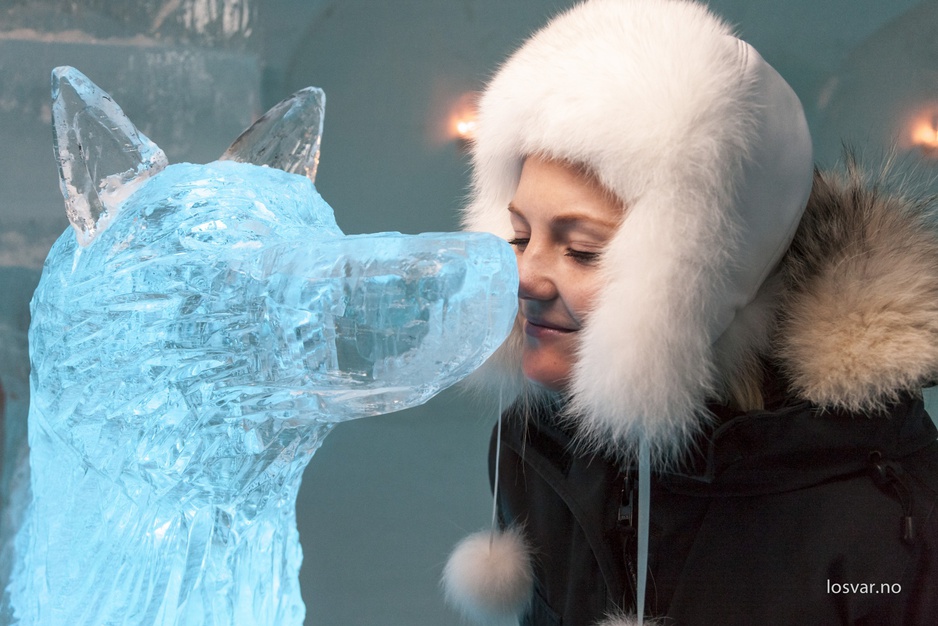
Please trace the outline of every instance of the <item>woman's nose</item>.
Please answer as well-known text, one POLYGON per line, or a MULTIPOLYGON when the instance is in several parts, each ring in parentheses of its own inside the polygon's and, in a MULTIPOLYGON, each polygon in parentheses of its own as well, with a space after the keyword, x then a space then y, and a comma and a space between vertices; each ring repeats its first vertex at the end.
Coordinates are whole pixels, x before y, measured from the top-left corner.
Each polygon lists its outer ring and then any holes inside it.
POLYGON ((556 297, 557 292, 551 264, 540 249, 529 244, 525 249, 518 254, 519 286, 519 298, 535 300, 548 300, 556 297))

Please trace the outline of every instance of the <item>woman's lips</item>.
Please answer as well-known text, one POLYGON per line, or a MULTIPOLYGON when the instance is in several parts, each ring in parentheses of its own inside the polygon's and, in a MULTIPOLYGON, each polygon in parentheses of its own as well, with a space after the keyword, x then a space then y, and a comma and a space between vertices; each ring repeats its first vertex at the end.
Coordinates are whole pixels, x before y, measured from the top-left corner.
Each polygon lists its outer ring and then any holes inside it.
POLYGON ((574 329, 565 328, 553 326, 543 322, 539 323, 526 319, 524 323, 524 331, 527 335, 537 339, 562 336, 575 332, 574 329))

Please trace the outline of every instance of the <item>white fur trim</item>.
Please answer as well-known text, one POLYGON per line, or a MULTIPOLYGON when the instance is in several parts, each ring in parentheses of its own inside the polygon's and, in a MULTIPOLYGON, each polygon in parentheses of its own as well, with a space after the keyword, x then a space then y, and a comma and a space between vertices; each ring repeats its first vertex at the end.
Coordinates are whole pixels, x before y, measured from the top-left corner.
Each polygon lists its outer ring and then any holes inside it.
MULTIPOLYGON (((524 156, 533 154, 584 165, 624 204, 626 217, 605 252, 602 267, 605 288, 582 333, 572 389, 581 435, 598 447, 631 454, 640 437, 649 440, 656 465, 665 465, 679 457, 692 433, 697 430, 705 401, 721 393, 727 378, 719 368, 713 346, 723 334, 728 337, 722 355, 746 350, 734 342, 758 336, 760 332, 726 332, 752 300, 790 242, 810 190, 812 166, 810 140, 800 103, 784 80, 702 4, 680 0, 594 0, 578 5, 550 22, 508 60, 481 97, 477 140, 474 146, 473 198, 465 213, 464 227, 509 237, 512 233, 506 208, 516 189, 524 156)), ((519 353, 498 359, 519 368, 519 353)))
MULTIPOLYGON (((618 616, 610 617, 595 625, 598 626, 638 626, 638 620, 636 616, 632 615, 620 615, 618 616)), ((648 626, 652 626, 650 622, 646 621, 645 622, 648 626)))
MULTIPOLYGON (((638 616, 632 615, 618 614, 620 615, 612 615, 595 625, 598 626, 638 626, 638 616)), ((651 619, 646 617, 642 623, 645 626, 663 626, 663 621, 656 619, 651 619)))
MULTIPOLYGON (((594 626, 638 626, 639 622, 637 616, 620 614, 621 615, 610 616, 601 622, 598 623, 594 626)), ((662 622, 656 619, 645 618, 643 622, 643 626, 661 626, 662 622)))
POLYGON ((483 531, 466 537, 456 546, 445 567, 442 581, 447 601, 473 621, 480 624, 498 624, 515 619, 522 614, 529 604, 533 590, 533 573, 529 551, 521 531, 515 528, 496 533, 493 538, 491 531, 483 531))

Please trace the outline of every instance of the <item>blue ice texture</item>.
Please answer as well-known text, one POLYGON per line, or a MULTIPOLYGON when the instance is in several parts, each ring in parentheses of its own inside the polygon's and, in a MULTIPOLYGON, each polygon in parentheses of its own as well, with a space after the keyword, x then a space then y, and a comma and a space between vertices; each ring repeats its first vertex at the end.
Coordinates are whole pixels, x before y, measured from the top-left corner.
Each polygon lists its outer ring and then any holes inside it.
POLYGON ((295 502, 304 468, 336 422, 414 407, 475 370, 505 340, 517 311, 517 266, 509 245, 490 235, 465 233, 409 235, 394 233, 345 236, 314 186, 323 108, 323 92, 309 87, 274 108, 235 142, 221 160, 204 165, 168 164, 161 150, 131 124, 110 97, 74 68, 58 68, 53 72, 54 134, 64 196, 72 227, 53 245, 32 303, 29 432, 32 502, 16 540, 17 558, 2 610, 18 625, 301 625, 306 614, 297 579, 302 556, 296 527, 295 502))

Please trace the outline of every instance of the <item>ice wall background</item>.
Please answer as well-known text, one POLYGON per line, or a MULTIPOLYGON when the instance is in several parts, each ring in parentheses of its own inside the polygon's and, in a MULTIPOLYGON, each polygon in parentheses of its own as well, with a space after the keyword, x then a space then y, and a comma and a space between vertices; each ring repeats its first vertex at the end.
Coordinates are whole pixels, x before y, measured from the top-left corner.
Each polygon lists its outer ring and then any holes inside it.
MULTIPOLYGON (((572 3, 564 0, 398 0, 394 2, 359 0, 6 0, 0 3, 0 436, 2 459, 0 537, 9 526, 16 460, 24 439, 28 398, 26 337, 28 302, 50 243, 67 226, 51 149, 49 73, 55 65, 75 65, 113 95, 147 135, 165 149, 171 161, 212 161, 261 112, 296 89, 313 84, 325 89, 328 99, 318 186, 346 232, 454 230, 467 181, 467 158, 451 127, 469 92, 479 90, 498 62, 552 14, 572 3)), ((486 526, 490 517, 486 457, 492 414, 480 414, 467 399, 450 390, 421 408, 386 417, 341 424, 314 458, 300 494, 297 520, 309 563, 300 577, 310 625, 449 625, 461 621, 443 606, 437 583, 448 549, 468 532, 486 526)), ((836 160, 843 136, 874 158, 893 142, 907 163, 917 163, 925 175, 934 175, 938 144, 938 47, 932 35, 938 23, 938 0, 826 0, 713 0, 710 5, 730 21, 792 85, 804 102, 822 165, 836 160)))

